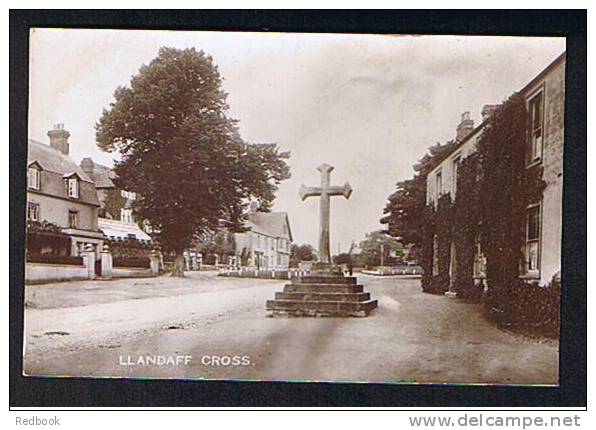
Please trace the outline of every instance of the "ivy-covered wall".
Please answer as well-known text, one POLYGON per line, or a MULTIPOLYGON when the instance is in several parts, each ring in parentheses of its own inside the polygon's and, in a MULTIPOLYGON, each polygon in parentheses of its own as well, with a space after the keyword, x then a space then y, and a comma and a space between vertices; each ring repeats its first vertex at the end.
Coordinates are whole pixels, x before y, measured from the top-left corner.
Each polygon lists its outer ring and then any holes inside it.
POLYGON ((526 210, 530 204, 540 203, 545 186, 540 165, 526 169, 526 136, 528 115, 522 95, 515 95, 498 108, 482 131, 475 153, 462 160, 458 169, 456 194, 453 202, 449 193, 440 197, 435 208, 426 206, 421 262, 425 273, 422 279, 422 290, 432 293, 444 293, 450 286, 451 243, 455 249, 452 288, 460 297, 471 300, 484 300, 489 315, 504 325, 527 326, 553 332, 558 329, 560 280, 553 278, 549 289, 523 278, 520 270, 525 260, 524 252, 526 228, 526 210), (478 243, 486 259, 486 291, 473 277, 474 263, 478 243), (433 260, 437 262, 438 274, 433 274, 433 260), (437 255, 433 251, 434 239, 438 243, 437 255))

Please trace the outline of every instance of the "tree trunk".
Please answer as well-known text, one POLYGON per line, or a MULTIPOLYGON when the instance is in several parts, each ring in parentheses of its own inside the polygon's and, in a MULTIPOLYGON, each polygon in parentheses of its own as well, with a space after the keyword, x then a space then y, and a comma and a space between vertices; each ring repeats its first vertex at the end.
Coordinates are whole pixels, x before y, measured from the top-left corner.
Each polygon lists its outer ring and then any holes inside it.
POLYGON ((176 251, 176 256, 174 268, 172 272, 172 276, 179 277, 185 277, 184 273, 185 263, 184 258, 183 251, 176 251))

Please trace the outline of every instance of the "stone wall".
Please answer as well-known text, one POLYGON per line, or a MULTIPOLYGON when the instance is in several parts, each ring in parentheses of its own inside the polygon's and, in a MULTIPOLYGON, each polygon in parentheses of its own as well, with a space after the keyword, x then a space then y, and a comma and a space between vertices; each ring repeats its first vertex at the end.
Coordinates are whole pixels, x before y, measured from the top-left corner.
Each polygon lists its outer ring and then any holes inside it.
POLYGON ((88 279, 88 271, 86 265, 47 264, 49 263, 37 263, 27 262, 25 269, 25 279, 28 284, 55 282, 60 282, 64 281, 88 279))

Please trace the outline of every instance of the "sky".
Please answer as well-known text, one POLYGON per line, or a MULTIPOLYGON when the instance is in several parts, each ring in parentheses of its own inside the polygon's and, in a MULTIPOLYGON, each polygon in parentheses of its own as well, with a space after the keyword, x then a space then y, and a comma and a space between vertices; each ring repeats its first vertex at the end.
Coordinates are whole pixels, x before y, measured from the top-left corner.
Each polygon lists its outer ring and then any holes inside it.
POLYGON ((565 50, 565 38, 371 35, 219 32, 141 30, 33 29, 30 40, 29 136, 47 144, 47 131, 56 123, 62 123, 70 133, 70 154, 77 163, 85 156, 110 166, 116 155, 99 151, 95 141, 95 123, 112 100, 115 87, 128 84, 141 65, 152 61, 161 46, 201 49, 213 57, 224 80, 223 87, 228 94, 229 116, 238 120, 243 140, 255 143, 275 142, 290 153, 291 178, 280 185, 272 210, 288 212, 295 243, 318 244, 318 197, 301 201, 298 195, 300 184, 317 186, 321 178, 316 166, 326 163, 336 167, 331 176, 332 185, 341 185, 348 181, 354 190, 351 198, 333 197, 331 205, 331 253, 346 252, 352 240, 357 243, 369 232, 383 228, 379 222, 388 197, 394 190, 396 182, 413 176, 412 166, 432 144, 453 139, 462 112, 469 111, 478 125, 483 105, 499 103, 521 88, 565 50))

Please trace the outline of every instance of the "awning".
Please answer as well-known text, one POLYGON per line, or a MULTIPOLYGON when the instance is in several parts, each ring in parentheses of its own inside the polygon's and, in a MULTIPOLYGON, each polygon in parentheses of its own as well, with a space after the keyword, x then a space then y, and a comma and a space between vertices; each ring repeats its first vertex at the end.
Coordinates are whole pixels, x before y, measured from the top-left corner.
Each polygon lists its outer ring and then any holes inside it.
POLYGON ((128 223, 117 220, 113 220, 104 218, 98 218, 98 226, 108 238, 115 238, 128 239, 133 237, 138 240, 150 241, 151 237, 139 228, 138 224, 132 223, 128 223))

